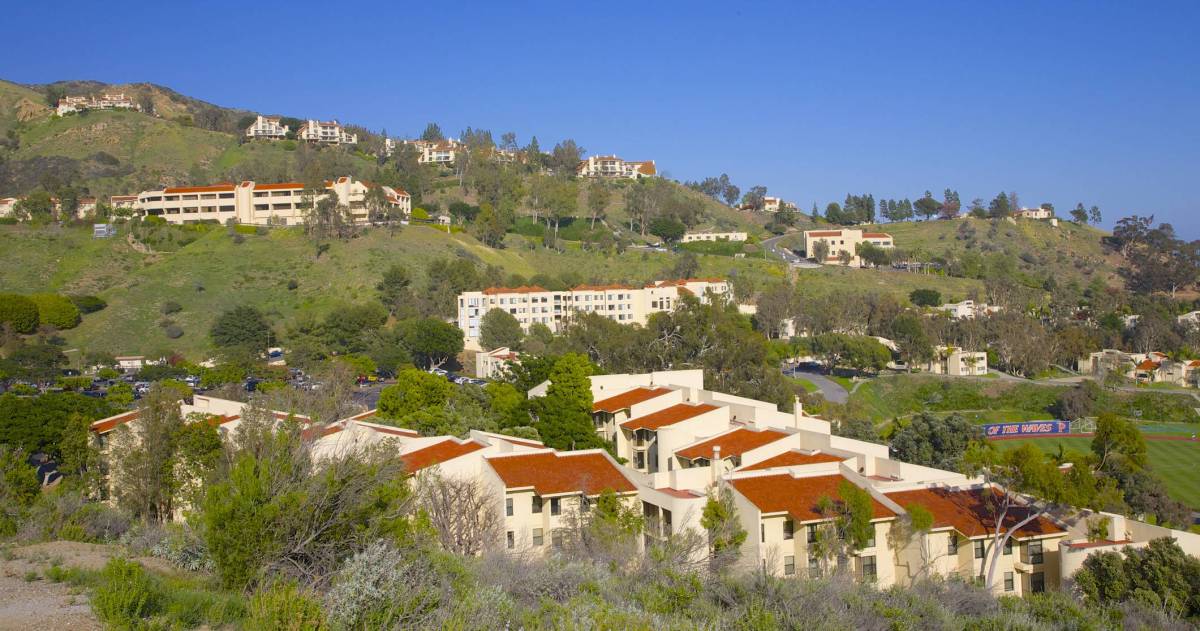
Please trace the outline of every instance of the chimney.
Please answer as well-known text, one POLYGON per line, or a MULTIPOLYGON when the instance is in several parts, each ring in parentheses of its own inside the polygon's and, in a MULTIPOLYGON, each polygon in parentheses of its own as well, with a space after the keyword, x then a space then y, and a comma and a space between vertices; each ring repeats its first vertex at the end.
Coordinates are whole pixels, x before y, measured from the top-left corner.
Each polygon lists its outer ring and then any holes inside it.
POLYGON ((710 481, 714 484, 716 483, 719 477, 719 472, 718 470, 721 466, 721 457, 720 453, 721 449, 719 445, 714 445, 712 452, 712 459, 710 463, 710 481))
POLYGON ((803 407, 798 395, 794 395, 794 410, 793 415, 794 425, 798 430, 801 425, 801 419, 803 416, 803 407))

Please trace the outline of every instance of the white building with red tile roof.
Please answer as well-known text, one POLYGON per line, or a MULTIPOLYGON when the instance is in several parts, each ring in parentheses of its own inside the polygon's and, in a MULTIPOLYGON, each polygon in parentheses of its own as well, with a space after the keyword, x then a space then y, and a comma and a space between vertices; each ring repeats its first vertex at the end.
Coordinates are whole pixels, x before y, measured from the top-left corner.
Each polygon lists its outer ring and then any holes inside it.
POLYGON ((863 244, 868 244, 885 249, 894 249, 894 240, 890 234, 879 232, 866 232, 856 229, 832 229, 828 230, 810 230, 803 233, 805 257, 815 260, 817 242, 824 242, 828 249, 825 260, 816 262, 823 264, 842 264, 842 253, 846 253, 850 256, 848 266, 861 267, 863 261, 858 255, 858 248, 863 244))
POLYGON ((606 156, 592 156, 579 162, 577 169, 577 176, 589 178, 608 179, 637 179, 656 176, 658 172, 654 161, 626 161, 614 155, 606 156))
POLYGON ((477 349, 482 318, 491 309, 502 309, 513 315, 525 330, 535 324, 544 324, 556 333, 563 321, 575 313, 596 313, 622 324, 645 324, 651 314, 673 310, 683 295, 695 296, 705 303, 710 299, 726 300, 732 295, 728 281, 716 278, 700 278, 651 282, 642 286, 622 284, 582 285, 568 290, 556 291, 537 286, 494 287, 479 291, 464 292, 459 295, 457 324, 462 331, 468 348, 477 349))
MULTIPOLYGON (((378 185, 343 176, 325 183, 324 192, 314 195, 300 182, 258 183, 251 181, 200 186, 168 187, 139 193, 134 209, 143 215, 159 216, 171 223, 179 224, 209 221, 224 223, 231 219, 243 225, 299 225, 305 223, 310 206, 324 196, 335 195, 355 223, 366 223, 371 220, 367 200, 367 192, 378 185)), ((387 206, 403 217, 411 213, 411 197, 405 190, 381 185, 387 206)))
POLYGON ((358 141, 357 134, 349 133, 337 120, 327 121, 321 121, 309 118, 297 131, 296 135, 297 139, 320 144, 347 145, 355 145, 358 141))
POLYGON ((140 107, 129 97, 123 93, 103 93, 99 95, 83 96, 66 96, 57 101, 56 112, 58 116, 89 110, 127 109, 140 111, 140 107))
POLYGON ((245 131, 245 137, 252 139, 263 139, 272 140, 285 139, 290 130, 289 126, 282 123, 281 117, 277 116, 268 116, 258 115, 255 121, 245 131))

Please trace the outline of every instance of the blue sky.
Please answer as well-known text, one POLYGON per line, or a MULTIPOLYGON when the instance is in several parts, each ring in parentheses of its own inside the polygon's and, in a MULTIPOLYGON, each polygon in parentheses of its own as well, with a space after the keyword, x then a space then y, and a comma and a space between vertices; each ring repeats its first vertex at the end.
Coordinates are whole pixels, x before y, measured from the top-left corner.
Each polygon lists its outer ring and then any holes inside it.
POLYGON ((744 189, 758 183, 806 208, 857 193, 916 198, 926 189, 957 188, 964 202, 1013 189, 1025 206, 1050 201, 1063 213, 1079 201, 1101 206, 1107 224, 1127 214, 1154 214, 1190 238, 1200 237, 1196 185, 1200 176, 1200 1, 1172 3, 1060 2, 927 3, 638 3, 607 12, 605 3, 493 3, 447 7, 450 3, 232 3, 23 3, 4 9, 7 22, 31 26, 7 31, 0 77, 27 84, 69 79, 159 83, 217 104, 298 116, 333 117, 402 136, 416 135, 430 119, 452 134, 470 126, 517 133, 522 145, 535 133, 544 148, 570 136, 591 153, 614 153, 630 159, 656 159, 661 170, 680 180, 727 173, 744 189))

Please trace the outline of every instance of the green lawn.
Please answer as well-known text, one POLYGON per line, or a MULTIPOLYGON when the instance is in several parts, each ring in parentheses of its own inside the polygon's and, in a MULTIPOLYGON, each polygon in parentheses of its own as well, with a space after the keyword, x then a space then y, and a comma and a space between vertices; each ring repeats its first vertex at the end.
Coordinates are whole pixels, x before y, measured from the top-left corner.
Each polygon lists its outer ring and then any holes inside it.
MULTIPOLYGON (((1166 441, 1149 440, 1147 444, 1148 459, 1153 470, 1163 478, 1171 495, 1194 509, 1200 509, 1200 477, 1195 474, 1200 465, 1200 442, 1166 441)), ((1022 444, 1031 443, 1048 453, 1056 453, 1060 444, 1064 449, 1083 452, 1090 450, 1091 439, 1079 437, 1058 438, 1049 437, 1045 438, 1014 439, 993 441, 999 448, 1014 448, 1022 444)))
POLYGON ((797 377, 794 377, 790 379, 798 385, 803 388, 806 392, 811 393, 817 392, 819 388, 809 380, 797 377))

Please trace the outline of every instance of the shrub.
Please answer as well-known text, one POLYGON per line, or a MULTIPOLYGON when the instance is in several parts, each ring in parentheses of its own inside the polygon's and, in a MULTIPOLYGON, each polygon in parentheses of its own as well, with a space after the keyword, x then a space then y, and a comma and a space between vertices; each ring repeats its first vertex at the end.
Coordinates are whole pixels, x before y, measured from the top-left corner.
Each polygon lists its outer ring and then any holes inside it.
POLYGON ((180 326, 172 324, 164 328, 164 332, 168 338, 173 339, 177 339, 183 336, 184 332, 180 326))
POLYGON ((172 301, 165 301, 160 308, 160 312, 164 315, 171 315, 182 311, 182 306, 178 302, 172 301))
POLYGON ((309 593, 301 590, 292 582, 276 584, 255 594, 250 603, 247 617, 243 624, 243 629, 250 631, 312 631, 328 629, 318 600, 309 593))
POLYGON ((92 607, 99 618, 111 627, 126 628, 137 626, 143 619, 155 614, 159 609, 162 599, 156 584, 141 566, 136 562, 120 558, 113 558, 106 565, 101 574, 101 579, 91 598, 92 607))
POLYGON ((27 297, 16 294, 0 294, 0 324, 9 324, 16 333, 27 334, 33 333, 37 329, 39 322, 39 313, 38 306, 27 297))
POLYGON ((90 295, 74 295, 68 297, 83 315, 99 311, 107 307, 107 302, 96 296, 90 295))
POLYGON ((377 541, 349 559, 338 573, 325 599, 330 623, 337 628, 433 628, 439 626, 436 616, 452 600, 453 590, 448 576, 439 568, 434 555, 438 553, 415 550, 402 551, 382 541, 377 541))
POLYGON ((237 224, 234 228, 235 233, 239 234, 248 235, 252 235, 259 234, 259 228, 255 226, 251 225, 237 224))
POLYGON ((939 291, 932 289, 916 289, 911 292, 909 296, 910 300, 914 305, 919 306, 935 307, 941 305, 941 295, 939 291))
POLYGON ((203 541, 187 525, 175 524, 169 524, 162 531, 162 536, 154 544, 150 551, 153 556, 161 558, 184 570, 191 571, 211 571, 214 567, 212 559, 203 541))
POLYGON ((240 233, 236 233, 232 235, 232 243, 240 245, 245 241, 245 237, 240 233))
POLYGON ((80 311, 69 299, 62 295, 46 293, 31 294, 29 298, 37 307, 39 319, 42 324, 47 324, 59 329, 70 329, 78 325, 81 319, 80 311))
POLYGON ((287 290, 293 290, 297 289, 299 285, 297 280, 292 279, 287 282, 287 290))

